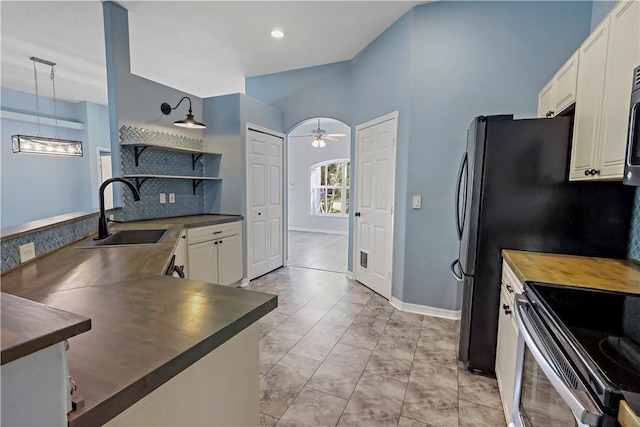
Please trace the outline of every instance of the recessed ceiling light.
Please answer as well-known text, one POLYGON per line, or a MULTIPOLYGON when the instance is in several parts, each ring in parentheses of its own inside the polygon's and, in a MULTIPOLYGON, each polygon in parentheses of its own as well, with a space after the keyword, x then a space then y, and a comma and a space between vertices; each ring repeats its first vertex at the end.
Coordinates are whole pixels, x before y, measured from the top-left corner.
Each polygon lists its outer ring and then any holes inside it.
POLYGON ((271 32, 271 36, 274 38, 283 38, 284 36, 284 32, 276 29, 271 32))

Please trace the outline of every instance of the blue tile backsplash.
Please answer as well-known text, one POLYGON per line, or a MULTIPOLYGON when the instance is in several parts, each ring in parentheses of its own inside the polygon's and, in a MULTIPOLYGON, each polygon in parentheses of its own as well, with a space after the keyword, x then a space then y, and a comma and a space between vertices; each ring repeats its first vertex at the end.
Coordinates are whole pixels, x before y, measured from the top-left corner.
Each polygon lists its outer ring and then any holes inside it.
POLYGON ((49 227, 16 237, 17 238, 2 239, 1 246, 1 260, 0 271, 5 272, 19 265, 19 246, 23 245, 30 242, 35 242, 36 257, 40 256, 62 247, 79 240, 87 236, 97 232, 97 214, 87 217, 81 218, 77 220, 49 227))
POLYGON ((633 209, 629 243, 628 258, 640 262, 640 186, 636 189, 633 209))
MULTIPOLYGON (((141 201, 135 202, 131 192, 126 189, 122 190, 122 197, 123 209, 115 215, 118 220, 127 221, 199 214, 204 212, 204 185, 200 184, 193 195, 193 180, 148 178, 140 186, 141 201), (167 203, 159 204, 159 193, 166 193, 167 203), (174 204, 170 204, 168 198, 169 193, 175 193, 176 200, 174 204)), ((188 153, 169 151, 151 147, 146 148, 139 156, 139 165, 135 166, 135 147, 121 146, 121 170, 123 175, 136 174, 152 174, 200 177, 204 175, 203 159, 196 160, 195 167, 192 166, 192 155, 188 153)), ((123 126, 119 131, 121 142, 129 142, 146 143, 171 147, 203 150, 203 140, 127 126, 123 126)))

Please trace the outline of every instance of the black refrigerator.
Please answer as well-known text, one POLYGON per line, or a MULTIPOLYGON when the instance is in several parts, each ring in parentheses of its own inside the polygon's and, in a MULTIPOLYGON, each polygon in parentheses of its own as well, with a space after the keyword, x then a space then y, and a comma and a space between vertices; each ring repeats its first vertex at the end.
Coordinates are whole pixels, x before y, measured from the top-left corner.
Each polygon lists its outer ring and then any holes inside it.
POLYGON ((452 275, 463 285, 463 295, 458 358, 470 370, 492 375, 494 371, 501 278, 501 249, 512 249, 621 259, 626 257, 634 189, 617 182, 568 182, 572 120, 568 117, 514 120, 512 115, 476 117, 468 130, 467 147, 459 169, 456 196, 456 222, 460 243, 459 258, 451 264, 452 275))

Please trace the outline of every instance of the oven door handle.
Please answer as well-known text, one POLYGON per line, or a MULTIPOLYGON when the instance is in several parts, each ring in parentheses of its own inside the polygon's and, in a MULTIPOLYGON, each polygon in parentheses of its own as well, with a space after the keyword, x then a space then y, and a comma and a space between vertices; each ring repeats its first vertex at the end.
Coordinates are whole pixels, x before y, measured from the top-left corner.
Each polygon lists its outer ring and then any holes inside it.
POLYGON ((603 416, 603 413, 593 400, 585 391, 573 388, 566 384, 563 378, 551 364, 547 349, 534 338, 534 329, 530 317, 523 308, 531 305, 523 295, 516 295, 515 300, 515 308, 514 312, 519 331, 533 357, 555 389, 569 407, 577 420, 589 426, 597 426, 600 420, 603 416))

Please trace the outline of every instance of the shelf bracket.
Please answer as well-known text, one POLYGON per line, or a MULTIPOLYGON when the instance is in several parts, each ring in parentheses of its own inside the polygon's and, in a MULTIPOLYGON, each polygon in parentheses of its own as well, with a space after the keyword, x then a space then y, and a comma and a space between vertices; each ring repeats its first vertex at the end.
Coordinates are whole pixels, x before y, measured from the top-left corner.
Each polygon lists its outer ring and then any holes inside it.
POLYGON ((148 178, 141 178, 137 177, 135 178, 136 188, 139 192, 142 185, 148 178))
POLYGON ((136 167, 139 166, 139 158, 142 153, 148 148, 148 146, 140 147, 136 146, 135 148, 134 146, 135 165, 136 167))
POLYGON ((192 154, 192 170, 195 170, 195 166, 196 162, 204 155, 201 153, 199 154, 192 154))
POLYGON ((196 195, 196 189, 200 183, 201 183, 205 180, 199 179, 194 179, 192 180, 193 188, 193 195, 196 195))

